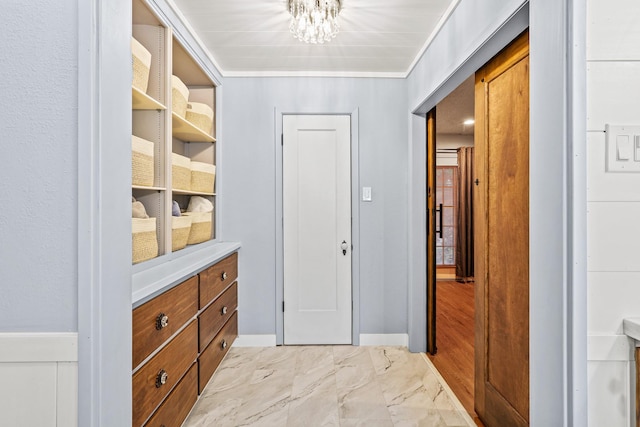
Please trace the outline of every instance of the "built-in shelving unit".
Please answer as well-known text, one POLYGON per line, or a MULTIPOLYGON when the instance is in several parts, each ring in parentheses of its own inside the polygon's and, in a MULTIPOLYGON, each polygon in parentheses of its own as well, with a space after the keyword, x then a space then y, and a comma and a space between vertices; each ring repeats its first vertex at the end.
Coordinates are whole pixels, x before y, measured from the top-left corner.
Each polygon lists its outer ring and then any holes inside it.
MULTIPOLYGON (((148 215, 156 219, 156 232, 158 247, 158 258, 167 257, 172 253, 172 205, 175 200, 183 211, 187 210, 191 196, 202 196, 214 204, 210 240, 215 239, 215 189, 209 192, 172 189, 172 152, 187 157, 192 161, 216 166, 216 129, 215 122, 216 84, 174 35, 171 27, 158 18, 144 0, 132 0, 132 36, 151 53, 151 62, 147 92, 132 86, 132 134, 153 143, 154 180, 152 185, 132 185, 132 196, 144 205, 148 215), (207 132, 172 111, 172 75, 176 75, 189 88, 189 102, 205 103, 215 113, 211 125, 212 132, 207 132)), ((156 265, 155 261, 144 261, 140 264, 156 265)))
POLYGON ((162 104, 136 87, 132 87, 132 110, 166 110, 166 106, 162 104))
POLYGON ((177 114, 172 113, 172 133, 175 138, 185 141, 194 142, 216 142, 215 138, 202 130, 177 114))

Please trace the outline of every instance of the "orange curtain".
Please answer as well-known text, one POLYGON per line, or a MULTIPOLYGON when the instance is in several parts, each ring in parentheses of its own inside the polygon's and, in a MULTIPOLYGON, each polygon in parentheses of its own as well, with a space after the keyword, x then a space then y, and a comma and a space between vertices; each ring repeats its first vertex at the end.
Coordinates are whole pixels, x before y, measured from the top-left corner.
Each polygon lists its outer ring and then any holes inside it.
POLYGON ((456 258, 456 280, 462 282, 473 281, 474 271, 474 236, 473 213, 473 191, 474 161, 474 147, 461 147, 458 151, 458 186, 457 213, 456 258))

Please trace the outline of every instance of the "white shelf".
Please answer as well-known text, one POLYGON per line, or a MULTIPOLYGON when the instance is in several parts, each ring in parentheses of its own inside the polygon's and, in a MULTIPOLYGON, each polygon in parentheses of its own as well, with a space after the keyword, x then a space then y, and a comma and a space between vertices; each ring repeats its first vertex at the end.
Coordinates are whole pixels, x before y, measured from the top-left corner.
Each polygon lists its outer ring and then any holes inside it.
POLYGON ((174 112, 172 115, 172 132, 173 136, 184 141, 195 142, 216 142, 216 139, 180 116, 174 112))
POLYGON ((132 87, 132 110, 166 110, 166 107, 158 101, 153 98, 135 87, 132 87))
POLYGON ((199 192, 187 190, 176 189, 172 189, 173 194, 184 195, 188 195, 209 196, 215 196, 216 194, 217 193, 199 192))
POLYGON ((166 188, 164 187, 152 187, 146 186, 132 185, 132 189, 144 190, 153 191, 166 191, 166 188))

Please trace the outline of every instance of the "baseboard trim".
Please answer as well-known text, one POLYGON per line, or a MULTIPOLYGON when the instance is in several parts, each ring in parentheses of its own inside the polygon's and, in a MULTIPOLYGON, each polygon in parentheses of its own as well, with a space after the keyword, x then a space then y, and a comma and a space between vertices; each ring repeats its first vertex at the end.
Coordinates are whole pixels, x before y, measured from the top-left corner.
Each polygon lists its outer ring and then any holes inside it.
POLYGON ((625 335, 589 335, 587 338, 587 361, 625 361, 634 360, 634 346, 631 338, 625 335))
POLYGON ((360 334, 360 346, 397 346, 408 347, 408 334, 360 334))
POLYGON ((0 363, 25 362, 78 362, 78 333, 0 333, 0 363))
POLYGON ((234 341, 233 346, 238 347, 276 347, 276 334, 273 335, 239 335, 237 339, 234 341))

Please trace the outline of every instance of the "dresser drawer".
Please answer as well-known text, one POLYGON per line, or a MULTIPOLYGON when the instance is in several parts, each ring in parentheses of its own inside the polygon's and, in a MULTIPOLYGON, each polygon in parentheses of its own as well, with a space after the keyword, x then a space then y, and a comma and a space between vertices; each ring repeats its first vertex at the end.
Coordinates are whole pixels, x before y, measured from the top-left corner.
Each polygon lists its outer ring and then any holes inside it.
POLYGON ((208 347, 201 353, 198 360, 199 370, 199 395, 203 391, 209 380, 222 360, 237 336, 237 312, 234 312, 229 320, 215 337, 208 347))
POLYGON ((238 271, 237 266, 238 253, 233 254, 222 260, 200 273, 200 292, 199 307, 203 308, 219 295, 232 283, 236 280, 238 271))
POLYGON ((133 327, 133 349, 132 353, 133 369, 137 366, 157 348, 178 330, 192 317, 198 312, 198 277, 194 276, 186 281, 133 310, 133 317, 132 321, 133 327))
POLYGON ((197 399, 198 393, 198 388, 197 383, 198 379, 197 372, 197 363, 194 363, 189 370, 150 419, 144 427, 180 427, 187 416, 190 412, 197 399))
POLYGON ((195 319, 180 333, 133 375, 133 426, 137 427, 142 425, 197 358, 198 350, 197 323, 195 319), (162 384, 163 372, 167 375, 162 384))
POLYGON ((199 315, 199 351, 203 351, 232 315, 237 307, 237 283, 234 283, 204 311, 199 315))

